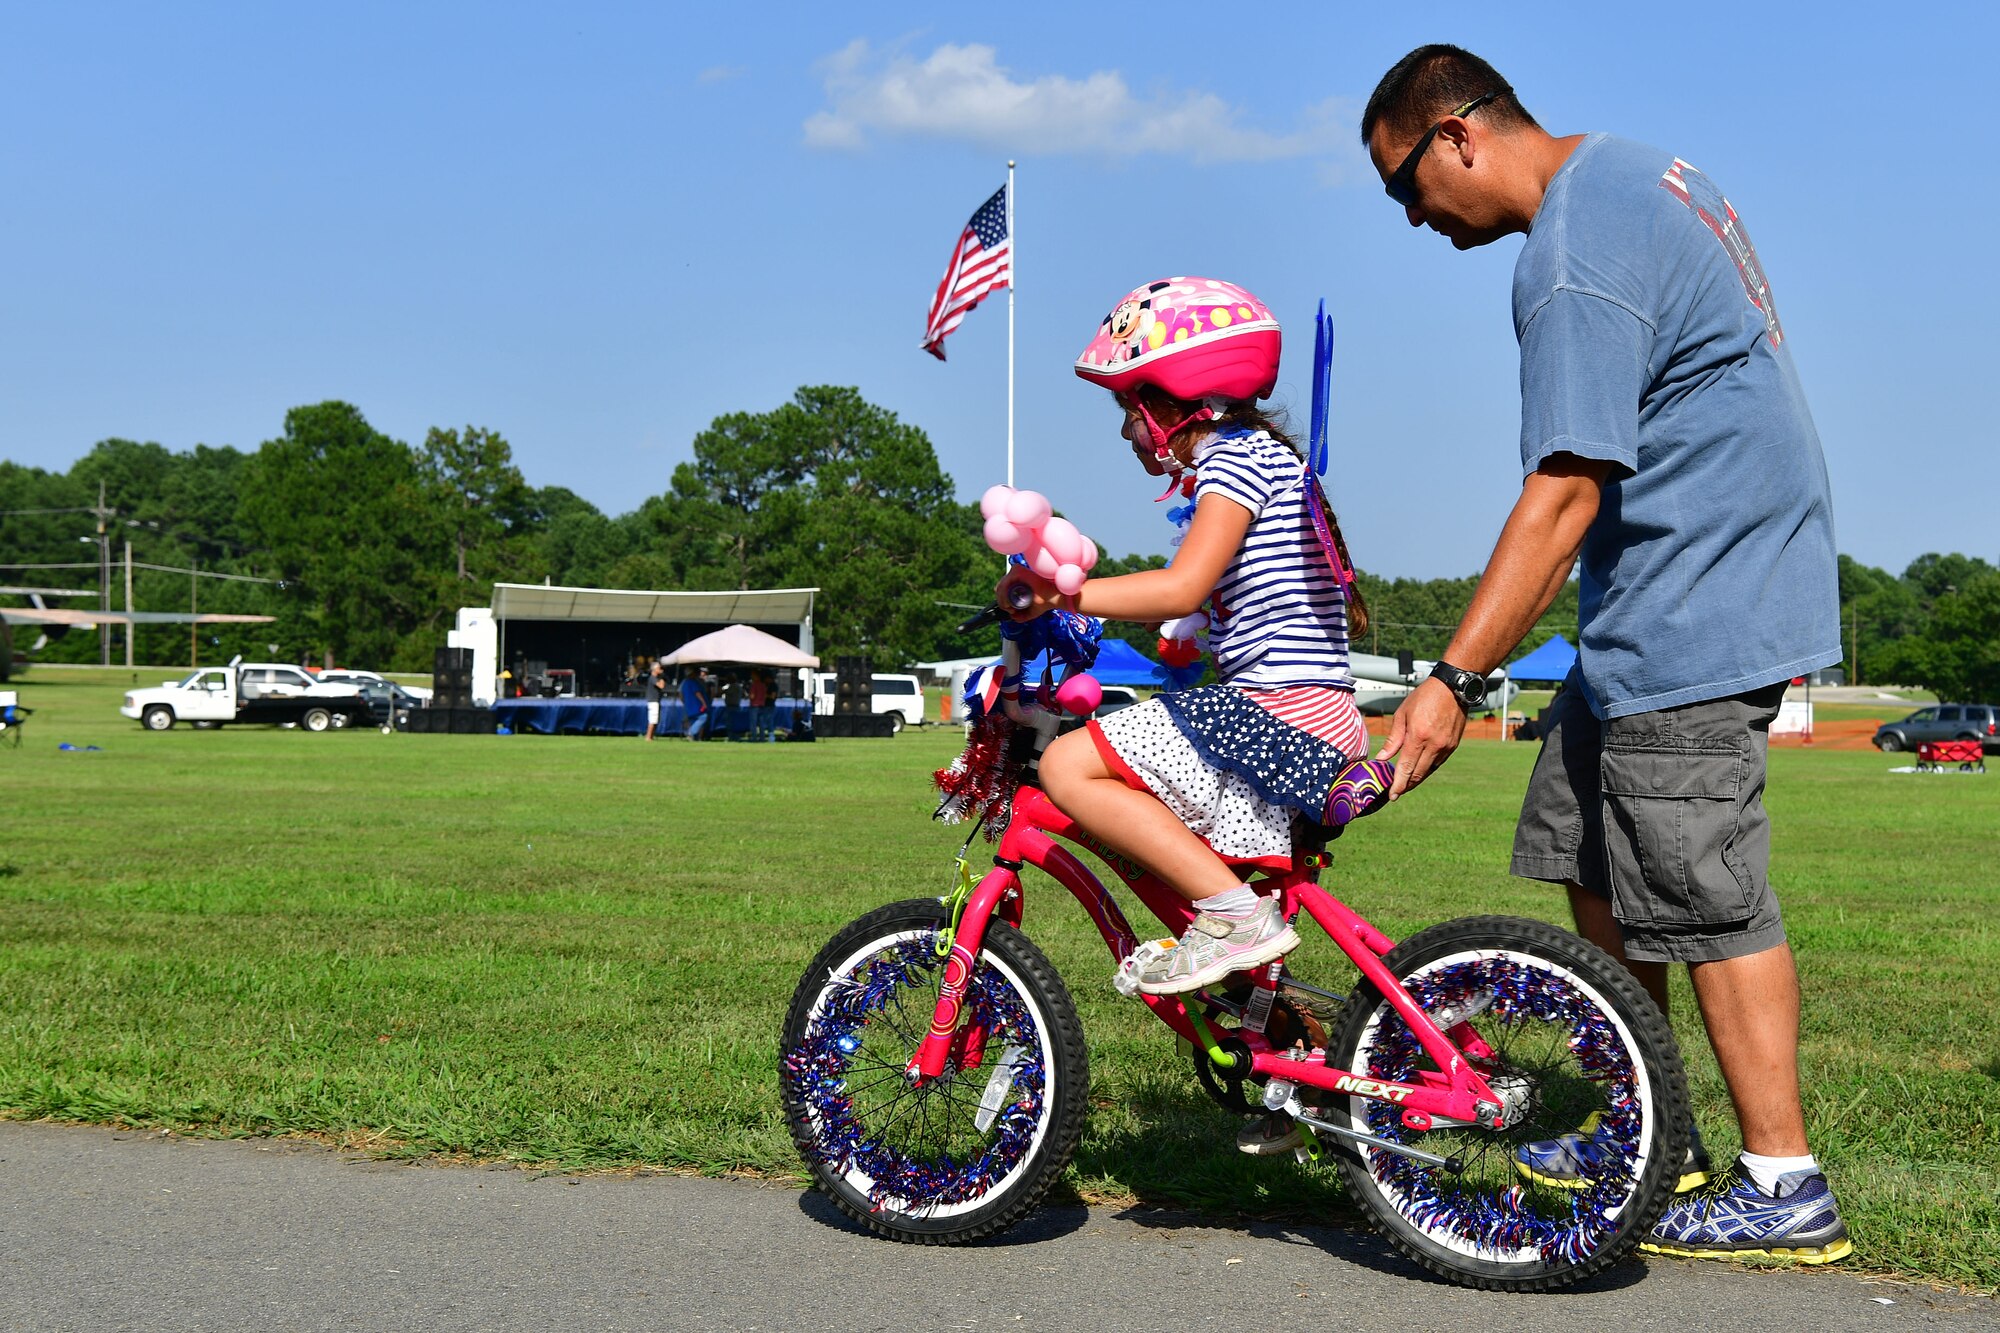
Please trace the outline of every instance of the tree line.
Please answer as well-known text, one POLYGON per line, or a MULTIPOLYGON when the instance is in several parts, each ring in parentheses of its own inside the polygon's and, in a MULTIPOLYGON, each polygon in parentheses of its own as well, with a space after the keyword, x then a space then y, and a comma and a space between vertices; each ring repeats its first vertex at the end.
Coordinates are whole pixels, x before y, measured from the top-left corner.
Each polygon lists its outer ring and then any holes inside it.
MULTIPOLYGON (((959 504, 926 433, 847 387, 806 386, 773 411, 722 415, 697 436, 663 492, 614 517, 561 486, 529 486, 501 433, 485 427, 434 428, 414 447, 378 432, 355 406, 334 401, 291 409, 278 436, 249 451, 200 444, 185 453, 122 438, 102 441, 63 473, 0 461, 0 583, 86 590, 90 596, 48 599, 49 606, 95 607, 103 554, 111 557, 111 607, 122 608, 125 544, 130 541, 135 608, 273 614, 271 625, 136 628, 135 660, 155 664, 245 656, 405 670, 426 670, 460 606, 487 604, 494 581, 694 590, 817 586, 814 634, 822 655, 867 654, 884 666, 985 652, 992 643, 961 641, 951 627, 990 596, 994 570, 975 505, 959 504)), ((1925 686, 1947 697, 2000 697, 2000 571, 1973 556, 1924 555, 1899 576, 1841 557, 1842 626, 1865 679, 1925 686)), ((1377 623, 1359 650, 1438 656, 1470 601, 1478 578, 1389 579, 1363 569, 1359 577, 1377 623)), ((1577 624, 1574 581, 1524 644, 1523 651, 1577 624)), ((45 644, 37 655, 49 661, 96 661, 97 635, 77 632, 45 644)), ((1100 575, 1160 565, 1160 555, 1103 559, 1100 575)), ((1138 627, 1117 626, 1143 648, 1151 645, 1138 627)))

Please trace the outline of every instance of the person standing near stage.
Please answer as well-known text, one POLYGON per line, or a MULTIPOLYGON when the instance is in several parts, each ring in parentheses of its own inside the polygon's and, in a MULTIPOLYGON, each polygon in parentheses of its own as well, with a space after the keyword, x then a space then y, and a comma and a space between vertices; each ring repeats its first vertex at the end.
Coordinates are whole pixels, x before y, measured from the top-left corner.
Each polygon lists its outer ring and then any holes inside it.
POLYGON ((770 706, 770 687, 764 671, 755 669, 751 674, 748 690, 748 699, 751 711, 752 741, 766 741, 772 739, 773 718, 770 706))
POLYGON ((698 667, 689 666, 685 669, 679 688, 684 717, 684 737, 689 740, 700 740, 709 720, 709 698, 698 667))
POLYGON ((732 673, 723 690, 725 705, 722 720, 724 733, 732 738, 737 734, 738 722, 738 714, 744 700, 744 691, 740 675, 732 673))
MULTIPOLYGON (((1580 660, 1551 716, 1514 837, 1513 873, 1565 884, 1579 932, 1625 962, 1665 1009, 1667 964, 1685 963, 1742 1132, 1743 1156, 1716 1178, 1677 1196, 1641 1248, 1672 1254, 1830 1262, 1852 1251, 1832 1192, 1807 1144, 1798 1077, 1799 985, 1776 899, 1767 881, 1771 833, 1763 802, 1768 731, 1789 679, 1840 661, 1836 560, 1826 466, 1771 288, 1741 220, 1712 180, 1674 154, 1602 134, 1553 137, 1539 126, 1492 65, 1453 45, 1415 49, 1385 74, 1363 112, 1362 138, 1389 193, 1413 227, 1426 225, 1464 251, 1524 232, 1513 280, 1513 316, 1520 349, 1522 487, 1466 614, 1432 675, 1405 698, 1381 754, 1398 758, 1395 797, 1424 781, 1453 753, 1493 671, 1548 608, 1580 555, 1580 660)), ((1578 1179, 1597 1144, 1586 1127, 1518 1152, 1523 1173, 1555 1184, 1578 1179)), ((1416 517, 1437 467, 1408 483, 1416 517)), ((1698 1158, 1682 1184, 1702 1180, 1698 1158)))
POLYGON ((644 737, 649 743, 655 739, 660 719, 661 703, 666 687, 664 659, 656 659, 650 665, 643 689, 647 720, 644 737))

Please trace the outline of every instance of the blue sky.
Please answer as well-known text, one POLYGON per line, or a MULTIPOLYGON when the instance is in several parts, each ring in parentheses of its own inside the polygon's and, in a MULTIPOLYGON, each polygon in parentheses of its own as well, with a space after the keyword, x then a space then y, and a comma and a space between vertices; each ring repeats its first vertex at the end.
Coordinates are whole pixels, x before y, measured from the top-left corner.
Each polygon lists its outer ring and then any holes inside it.
MULTIPOLYGON (((1162 550, 1169 530, 1120 440, 1109 399, 1068 370, 1104 310, 1137 281, 1188 271, 1243 282, 1299 330, 1322 295, 1337 323, 1333 492, 1359 562, 1387 576, 1459 575, 1480 569, 1517 487, 1518 392, 1507 292, 1518 237, 1467 255, 1405 225, 1355 143, 1358 109, 1386 66, 1419 42, 1452 39, 1488 57, 1551 131, 1609 130, 1671 149, 1722 184, 1758 244, 1827 449, 1841 550, 1896 571, 1927 549, 2000 557, 1989 397, 2000 280, 1990 235, 2000 190, 1977 148, 1999 24, 1990 7, 1515 5, 1360 16, 1359 6, 439 5, 12 5, 0 23, 0 244, 0 458, 61 470, 106 436, 256 448, 294 405, 339 397, 412 444, 432 425, 486 425, 507 435, 530 482, 568 486, 614 514, 663 489, 696 433, 718 413, 774 407, 802 383, 848 383, 927 431, 967 500, 1004 476, 1006 307, 996 295, 952 336, 943 366, 918 350, 925 307, 960 227, 1019 157, 1018 473, 1111 550, 1162 550)), ((1303 406, 1310 348, 1293 344, 1279 398, 1303 406)))

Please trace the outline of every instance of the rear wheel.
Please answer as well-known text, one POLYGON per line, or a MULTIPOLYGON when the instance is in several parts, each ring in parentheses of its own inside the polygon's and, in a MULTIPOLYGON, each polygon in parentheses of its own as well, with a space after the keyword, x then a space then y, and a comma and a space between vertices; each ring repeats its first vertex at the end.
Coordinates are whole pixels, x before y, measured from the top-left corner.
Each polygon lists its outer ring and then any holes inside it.
POLYGON ((324 732, 332 727, 334 715, 325 707, 314 707, 307 710, 302 716, 300 722, 304 729, 310 732, 324 732))
POLYGON ((898 735, 904 728, 906 722, 900 713, 889 713, 892 735, 898 735))
POLYGON ((155 704, 144 709, 142 715, 142 724, 147 730, 162 731, 172 728, 175 722, 175 716, 171 708, 162 704, 155 704))
POLYGON ((905 1067, 928 1032, 943 977, 960 969, 964 956, 951 954, 947 910, 936 900, 911 900, 882 907, 841 930, 810 965, 795 994, 780 1042, 780 1078, 787 1124, 819 1188, 848 1216, 879 1234, 905 1242, 944 1244, 974 1240, 1003 1230, 1031 1211, 1068 1165, 1087 1114, 1088 1059, 1080 1023, 1060 977, 1034 945, 1004 921, 992 921, 972 970, 950 1061, 941 1077, 919 1086, 906 1078, 905 1067))
MULTIPOLYGON (((1566 1285, 1622 1259, 1650 1231, 1671 1196, 1689 1141, 1690 1110, 1681 1058, 1666 1019, 1625 968, 1581 938, 1541 922, 1491 917, 1447 922, 1407 939, 1383 959, 1421 1007, 1444 1027, 1465 1023, 1491 1053, 1467 1053, 1506 1106, 1501 1129, 1439 1124, 1417 1129, 1394 1104, 1355 1096, 1327 1110, 1357 1130, 1451 1160, 1443 1167, 1364 1144, 1341 1152, 1341 1170, 1349 1189, 1398 1248, 1425 1267, 1466 1285, 1501 1290, 1546 1290, 1566 1285), (1579 1176, 1560 1182, 1524 1171, 1515 1157, 1523 1145, 1590 1128, 1597 1146, 1579 1176)), ((1371 1078, 1406 1081, 1434 1067, 1399 1014, 1365 980, 1351 1001, 1327 1054, 1327 1066, 1371 1078)))

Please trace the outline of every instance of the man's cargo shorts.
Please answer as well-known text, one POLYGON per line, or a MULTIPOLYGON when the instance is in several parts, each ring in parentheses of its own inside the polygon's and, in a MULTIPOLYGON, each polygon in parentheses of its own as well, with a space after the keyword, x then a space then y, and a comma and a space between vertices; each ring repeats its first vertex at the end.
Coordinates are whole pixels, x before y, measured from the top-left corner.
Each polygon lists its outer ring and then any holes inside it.
POLYGON ((1574 672, 1548 711, 1549 726, 1531 776, 1515 838, 1511 868, 1518 877, 1577 884, 1609 901, 1632 960, 1702 962, 1750 955, 1775 947, 1785 939, 1779 906, 1768 884, 1770 829, 1763 802, 1769 727, 1783 699, 1783 682, 1730 697, 1602 721, 1592 715, 1574 672))

